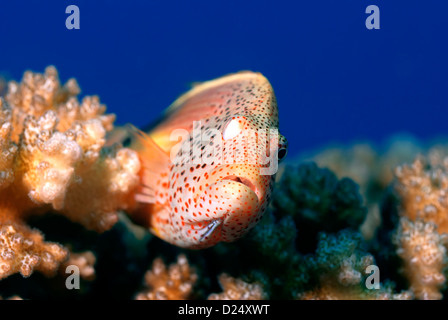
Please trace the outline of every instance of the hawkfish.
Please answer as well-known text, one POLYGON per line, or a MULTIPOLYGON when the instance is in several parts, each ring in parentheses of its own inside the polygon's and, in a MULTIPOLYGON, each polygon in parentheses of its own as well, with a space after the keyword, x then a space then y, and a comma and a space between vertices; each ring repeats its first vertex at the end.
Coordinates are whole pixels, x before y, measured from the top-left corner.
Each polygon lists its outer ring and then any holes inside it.
POLYGON ((246 71, 229 75, 197 85, 177 99, 166 111, 156 126, 146 133, 134 128, 129 129, 135 139, 131 147, 138 151, 142 165, 140 186, 135 195, 139 208, 130 216, 136 221, 148 228, 151 233, 176 246, 192 249, 203 249, 221 242, 232 242, 242 237, 258 223, 267 209, 271 198, 277 165, 287 154, 287 141, 278 131, 278 110, 273 88, 267 79, 260 73, 246 71))

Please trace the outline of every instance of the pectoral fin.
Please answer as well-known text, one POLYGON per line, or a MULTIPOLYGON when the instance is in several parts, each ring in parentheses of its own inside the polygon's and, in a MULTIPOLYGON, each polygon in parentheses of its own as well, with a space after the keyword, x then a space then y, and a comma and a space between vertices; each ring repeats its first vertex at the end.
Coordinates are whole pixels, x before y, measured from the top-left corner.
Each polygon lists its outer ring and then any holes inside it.
POLYGON ((133 144, 136 148, 143 166, 141 177, 141 186, 140 190, 136 195, 136 200, 143 203, 154 203, 165 204, 168 195, 170 170, 172 165, 169 156, 145 133, 128 124, 127 128, 131 135, 135 138, 136 142, 133 144))

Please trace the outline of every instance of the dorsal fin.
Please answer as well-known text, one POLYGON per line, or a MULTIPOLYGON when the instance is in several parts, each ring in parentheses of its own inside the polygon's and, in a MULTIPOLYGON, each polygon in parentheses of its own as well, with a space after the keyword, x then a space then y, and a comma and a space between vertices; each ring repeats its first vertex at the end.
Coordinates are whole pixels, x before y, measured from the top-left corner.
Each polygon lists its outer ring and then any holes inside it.
POLYGON ((169 176, 172 164, 168 154, 159 147, 148 135, 131 125, 127 125, 127 129, 131 135, 136 141, 133 146, 139 154, 143 167, 142 171, 140 192, 137 192, 136 197, 136 201, 144 203, 153 203, 164 204, 168 198, 169 176))
POLYGON ((167 108, 165 112, 165 116, 168 116, 173 113, 180 108, 185 106, 186 102, 193 97, 198 95, 203 92, 227 84, 225 83, 239 82, 243 80, 252 78, 263 77, 260 73, 249 71, 242 71, 233 73, 223 76, 219 78, 203 82, 196 82, 189 91, 186 92, 179 97, 167 108))

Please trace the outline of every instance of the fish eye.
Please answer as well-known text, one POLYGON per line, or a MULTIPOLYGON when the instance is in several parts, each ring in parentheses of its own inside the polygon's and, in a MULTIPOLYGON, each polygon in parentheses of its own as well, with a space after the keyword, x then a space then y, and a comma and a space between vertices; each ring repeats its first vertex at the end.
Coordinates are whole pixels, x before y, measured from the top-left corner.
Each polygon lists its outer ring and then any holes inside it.
POLYGON ((226 140, 232 139, 239 135, 242 131, 244 124, 243 120, 245 119, 242 117, 233 117, 227 124, 223 132, 223 139, 226 140))
POLYGON ((285 147, 281 147, 283 148, 279 148, 278 153, 278 160, 281 161, 285 158, 288 152, 287 148, 285 147))

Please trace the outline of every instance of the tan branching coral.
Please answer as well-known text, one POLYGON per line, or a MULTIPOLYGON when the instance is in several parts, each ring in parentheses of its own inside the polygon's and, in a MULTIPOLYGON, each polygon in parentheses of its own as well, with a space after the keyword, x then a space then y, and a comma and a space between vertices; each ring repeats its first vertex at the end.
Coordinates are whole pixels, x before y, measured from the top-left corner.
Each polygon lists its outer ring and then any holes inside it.
POLYGON ((28 227, 13 223, 11 224, 2 224, 0 227, 0 279, 4 278, 14 273, 20 272, 25 277, 30 276, 33 271, 37 270, 49 276, 54 274, 60 262, 66 258, 67 254, 67 250, 57 244, 43 241, 43 237, 39 231, 29 229, 28 227))
POLYGON ((445 245, 448 243, 448 235, 444 234, 440 235, 437 231, 437 226, 433 223, 420 220, 413 222, 405 218, 401 218, 399 227, 396 234, 394 241, 397 247, 397 252, 404 262, 404 266, 403 271, 410 283, 410 288, 414 293, 415 297, 419 299, 441 299, 442 295, 440 291, 444 288, 446 279, 444 273, 448 265, 448 259, 445 245))
POLYGON ((448 259, 446 251, 448 227, 448 157, 446 157, 446 148, 438 146, 431 149, 426 157, 419 155, 411 165, 402 165, 397 167, 395 171, 396 180, 395 189, 400 199, 399 213, 402 217, 395 238, 395 244, 398 248, 398 253, 404 262, 404 272, 417 299, 442 299, 441 291, 446 285, 445 271, 448 265, 448 259))
POLYGON ((219 276, 219 282, 224 292, 217 294, 212 294, 207 298, 210 300, 260 300, 267 299, 267 296, 262 287, 259 283, 247 283, 240 279, 232 277, 224 273, 219 276))
POLYGON ((152 269, 147 272, 145 276, 145 283, 147 288, 141 292, 136 296, 136 300, 183 300, 192 298, 193 288, 198 278, 195 268, 191 267, 188 262, 186 256, 182 254, 178 256, 177 263, 171 265, 167 268, 162 259, 158 258, 154 260, 152 269))
POLYGON ((140 167, 138 156, 134 151, 116 146, 104 148, 106 132, 113 129, 114 115, 104 114, 105 106, 100 103, 98 97, 85 97, 80 104, 77 99, 80 90, 74 78, 61 87, 56 69, 49 66, 43 74, 26 71, 21 83, 9 82, 5 100, 0 99, 0 224, 2 239, 0 258, 0 279, 19 271, 25 276, 30 275, 34 269, 51 275, 66 257, 66 250, 57 244, 45 243, 40 232, 29 229, 24 223, 28 216, 46 212, 50 210, 60 213, 92 230, 100 232, 110 229, 118 219, 117 210, 129 208, 133 203, 131 193, 139 181, 138 174, 140 167))
POLYGON ((92 251, 86 251, 84 252, 75 253, 71 252, 69 258, 69 259, 62 264, 60 269, 62 274, 66 275, 65 271, 68 266, 74 265, 79 268, 79 273, 82 279, 89 281, 93 281, 96 278, 94 266, 96 262, 96 258, 92 251))
POLYGON ((439 233, 448 233, 448 158, 445 158, 441 152, 436 150, 430 153, 427 158, 420 156, 416 158, 412 165, 403 165, 398 167, 395 171, 396 179, 396 189, 400 197, 401 202, 400 215, 404 216, 413 221, 417 219, 421 219, 427 222, 433 222, 437 225, 439 233))

